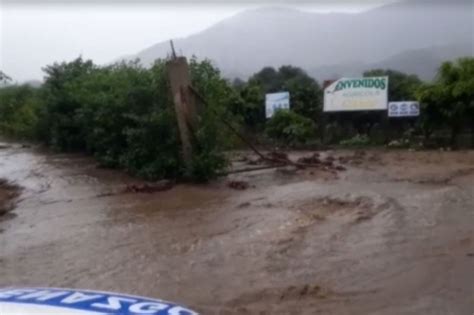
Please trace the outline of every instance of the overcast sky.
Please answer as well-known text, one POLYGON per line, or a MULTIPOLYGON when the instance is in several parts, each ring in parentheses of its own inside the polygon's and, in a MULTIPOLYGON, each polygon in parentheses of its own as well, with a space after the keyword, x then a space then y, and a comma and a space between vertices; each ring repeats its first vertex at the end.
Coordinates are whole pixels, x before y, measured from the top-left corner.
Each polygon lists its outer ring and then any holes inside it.
POLYGON ((113 5, 107 0, 102 0, 101 4, 90 0, 69 3, 59 0, 0 0, 0 69, 19 82, 43 77, 41 67, 56 61, 69 61, 81 55, 99 64, 107 63, 121 56, 133 54, 156 43, 173 38, 183 37, 201 31, 217 22, 247 9, 271 5, 285 6, 313 12, 360 12, 395 0, 338 1, 300 2, 296 1, 289 5, 284 2, 255 2, 251 1, 233 2, 208 2, 197 5, 192 2, 154 3, 143 1, 124 1, 113 5))

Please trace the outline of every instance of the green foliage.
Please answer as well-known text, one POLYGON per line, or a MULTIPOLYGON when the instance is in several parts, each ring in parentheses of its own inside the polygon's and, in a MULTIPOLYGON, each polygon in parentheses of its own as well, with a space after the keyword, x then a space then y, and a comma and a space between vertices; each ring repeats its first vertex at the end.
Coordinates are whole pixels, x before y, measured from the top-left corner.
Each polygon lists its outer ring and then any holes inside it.
POLYGON ((7 84, 10 80, 11 82, 11 78, 2 71, 0 69, 0 85, 3 84, 7 84))
POLYGON ((389 101, 404 101, 413 100, 415 97, 415 93, 417 89, 421 84, 421 80, 415 75, 411 75, 403 73, 398 71, 392 70, 375 69, 364 72, 364 77, 381 76, 389 76, 389 85, 388 89, 389 101))
MULTIPOLYGON (((148 179, 175 178, 185 177, 205 181, 216 176, 228 165, 223 150, 230 148, 234 140, 228 129, 218 120, 223 119, 238 127, 240 123, 252 135, 264 132, 268 137, 285 145, 309 144, 315 140, 322 113, 322 90, 317 82, 298 67, 284 66, 277 70, 267 66, 245 82, 235 79, 232 85, 221 77, 219 70, 208 60, 200 61, 193 57, 189 63, 192 85, 206 101, 198 101, 202 108, 193 142, 193 160, 187 174, 181 156, 181 145, 164 60, 157 60, 151 68, 144 68, 137 61, 121 63, 100 67, 87 60, 79 58, 70 62, 53 64, 44 69, 46 75, 44 84, 39 88, 11 85, 0 88, 0 133, 13 136, 40 140, 61 151, 84 151, 94 155, 103 165, 125 169, 131 173, 148 179), (292 110, 277 112, 270 120, 265 121, 265 93, 289 90, 292 110)), ((420 126, 426 137, 449 128, 451 132, 451 143, 454 144, 457 135, 467 127, 474 133, 474 58, 463 58, 442 64, 435 82, 422 84, 417 77, 390 70, 373 70, 365 72, 365 76, 389 75, 390 100, 395 101, 417 98, 421 103, 421 114, 418 123, 398 124, 394 145, 410 143, 418 137, 420 126), (402 131, 412 128, 409 137, 402 131)), ((360 146, 387 143, 385 113, 377 112, 334 113, 328 118, 325 128, 325 139, 330 143, 360 146)), ((10 79, 0 70, 0 83, 6 83, 10 79)))
POLYGON ((190 61, 190 70, 193 87, 204 97, 205 105, 198 97, 198 106, 200 103, 204 113, 210 113, 202 115, 207 120, 217 123, 214 127, 219 129, 219 133, 216 134, 217 139, 220 144, 225 145, 231 136, 228 129, 221 126, 218 122, 219 116, 229 121, 236 121, 238 116, 233 113, 231 109, 242 106, 242 101, 239 95, 226 80, 221 77, 220 72, 217 68, 213 66, 209 60, 204 60, 199 63, 194 56, 190 61))
POLYGON ((441 65, 435 82, 430 84, 425 84, 418 89, 417 93, 418 99, 421 103, 423 116, 422 123, 422 127, 426 136, 429 136, 434 130, 443 126, 447 126, 451 131, 451 137, 450 142, 452 146, 456 146, 456 140, 457 136, 465 127, 469 126, 474 130, 474 58, 461 58, 454 62, 446 62, 441 65))
POLYGON ((279 92, 282 87, 282 78, 278 72, 272 67, 264 67, 264 68, 252 76, 249 80, 250 82, 254 82, 261 86, 263 91, 266 93, 279 92))
POLYGON ((262 94, 281 91, 286 91, 290 92, 291 104, 292 109, 297 113, 316 120, 317 119, 322 108, 322 90, 317 82, 304 71, 300 68, 291 66, 282 66, 277 71, 272 68, 265 68, 253 76, 249 81, 253 81, 259 84, 262 88, 262 94))
POLYGON ((340 145, 347 146, 365 146, 370 144, 370 140, 368 136, 366 135, 356 134, 355 136, 349 139, 344 140, 340 141, 340 145))
POLYGON ((237 117, 229 109, 241 105, 241 100, 235 90, 231 87, 229 83, 220 76, 220 71, 207 60, 199 62, 194 56, 190 61, 190 69, 193 86, 206 100, 197 100, 201 105, 201 112, 198 129, 195 133, 193 157, 191 171, 188 176, 199 181, 206 181, 217 176, 220 171, 229 164, 223 152, 223 149, 229 149, 234 139, 229 129, 222 124, 221 119, 231 122, 237 121, 237 117))
POLYGON ((261 129, 265 122, 265 94, 261 86, 257 82, 253 81, 249 81, 249 82, 239 89, 240 101, 235 103, 230 109, 235 115, 242 117, 243 124, 249 129, 253 131, 257 131, 261 129))
POLYGON ((310 119, 291 111, 283 110, 278 110, 267 123, 265 131, 266 135, 270 138, 281 142, 287 145, 305 144, 315 136, 316 124, 310 119))
MULTIPOLYGON (((296 71, 294 76, 288 76, 284 81, 282 89, 290 92, 291 106, 293 111, 299 114, 312 119, 316 122, 320 120, 322 109, 323 100, 322 99, 323 92, 318 83, 304 72, 296 71)), ((285 67, 280 68, 280 72, 286 74, 291 74, 292 72, 285 71, 285 67)))
MULTIPOLYGON (((175 178, 186 177, 198 180, 208 180, 216 175, 228 164, 222 151, 229 143, 228 132, 222 132, 222 126, 218 125, 216 114, 226 116, 225 108, 234 102, 237 94, 220 75, 219 71, 208 61, 190 60, 190 71, 193 84, 208 103, 199 119, 199 129, 194 140, 194 157, 191 171, 187 174, 183 164, 174 108, 170 93, 165 64, 164 60, 157 60, 151 68, 144 68, 136 61, 119 63, 99 68, 90 61, 80 58, 67 63, 54 64, 45 68, 46 77, 43 86, 38 91, 28 87, 11 87, 0 89, 2 100, 0 107, 0 132, 35 137, 61 151, 84 151, 94 155, 102 165, 123 168, 131 173, 147 179, 175 178)), ((227 119, 232 120, 233 116, 227 115, 227 119)))
POLYGON ((252 76, 245 85, 237 84, 238 88, 243 103, 240 108, 234 111, 243 117, 244 124, 254 130, 259 130, 265 123, 265 109, 264 105, 265 99, 265 94, 281 91, 286 91, 290 92, 290 100, 292 110, 297 113, 310 118, 317 122, 320 118, 322 107, 322 91, 318 83, 305 72, 299 68, 291 66, 283 66, 276 70, 271 67, 266 67, 252 76))
POLYGON ((86 129, 80 125, 80 121, 77 116, 82 107, 81 98, 90 91, 84 91, 83 84, 87 78, 96 68, 91 61, 83 61, 81 57, 69 63, 54 64, 43 69, 46 74, 46 79, 43 88, 43 97, 45 105, 42 109, 40 116, 41 123, 40 128, 40 136, 44 141, 58 149, 63 150, 80 150, 85 148, 85 133, 86 129))
POLYGON ((0 89, 0 132, 7 135, 22 138, 33 138, 35 135, 38 123, 38 119, 37 115, 40 107, 39 91, 37 89, 24 85, 19 86, 15 85, 11 85, 0 89))
POLYGON ((207 181, 217 176, 219 172, 227 166, 228 162, 223 152, 217 148, 222 148, 223 144, 219 144, 219 141, 223 141, 222 132, 222 126, 218 125, 214 113, 207 110, 202 117, 200 126, 196 133, 196 136, 191 171, 189 177, 193 178, 198 181, 207 181))

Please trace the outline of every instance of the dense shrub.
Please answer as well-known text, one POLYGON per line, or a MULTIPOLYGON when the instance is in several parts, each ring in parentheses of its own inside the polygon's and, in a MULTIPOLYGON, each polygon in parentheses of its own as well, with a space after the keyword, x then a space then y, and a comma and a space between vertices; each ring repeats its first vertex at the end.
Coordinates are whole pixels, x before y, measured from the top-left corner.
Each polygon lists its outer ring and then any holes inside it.
POLYGON ((293 145, 305 143, 315 137, 316 124, 310 119, 288 110, 278 110, 271 119, 267 122, 265 132, 268 137, 281 142, 287 145, 293 145))
POLYGON ((38 123, 38 112, 41 105, 41 101, 39 95, 39 90, 26 85, 16 86, 18 85, 13 85, 0 89, 0 133, 10 136, 21 138, 32 138, 36 136, 36 134, 38 123))
POLYGON ((33 130, 37 131, 35 135, 44 142, 61 151, 84 151, 94 155, 100 163, 106 166, 123 168, 134 174, 151 180, 165 178, 189 177, 198 180, 207 180, 213 177, 227 165, 222 151, 228 143, 228 134, 219 128, 216 115, 225 115, 224 109, 231 100, 231 89, 227 82, 221 78, 218 70, 207 61, 199 62, 195 59, 191 60, 190 69, 193 85, 207 101, 201 113, 199 127, 194 138, 194 156, 191 170, 186 174, 181 155, 181 145, 178 133, 174 109, 169 90, 165 64, 164 60, 159 60, 150 68, 144 68, 137 62, 124 62, 100 68, 91 62, 79 58, 69 63, 54 64, 45 68, 46 78, 40 92, 24 91, 17 87, 1 89, 2 103, 0 107, 0 125, 3 131, 13 131, 17 134, 26 133, 33 137, 33 130), (30 99, 33 94, 35 102, 30 99), (40 100, 41 106, 35 100, 40 100))
POLYGON ((461 58, 454 62, 444 62, 439 69, 435 82, 424 84, 417 92, 418 98, 422 104, 422 128, 427 138, 437 130, 444 128, 448 128, 450 132, 450 146, 456 146, 458 135, 468 128, 474 134, 474 58, 461 58))

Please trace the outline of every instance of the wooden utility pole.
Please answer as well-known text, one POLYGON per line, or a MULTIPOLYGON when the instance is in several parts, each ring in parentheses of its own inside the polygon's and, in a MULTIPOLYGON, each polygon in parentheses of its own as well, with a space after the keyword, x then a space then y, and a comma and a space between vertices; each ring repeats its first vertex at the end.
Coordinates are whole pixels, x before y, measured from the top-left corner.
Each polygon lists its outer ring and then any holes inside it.
POLYGON ((175 109, 182 147, 182 153, 184 162, 187 169, 190 171, 193 151, 192 144, 192 133, 196 131, 198 122, 196 106, 196 99, 190 90, 191 82, 187 61, 185 57, 177 57, 175 53, 173 42, 171 40, 172 58, 167 63, 167 70, 175 109))
MULTIPOLYGON (((325 145, 327 140, 326 136, 326 132, 327 124, 329 119, 328 118, 329 113, 325 112, 323 110, 321 114, 321 123, 320 121, 321 126, 320 128, 321 134, 320 136, 321 144, 325 145)), ((336 80, 325 80, 324 79, 322 88, 323 92, 323 103, 324 103, 324 97, 325 89, 332 84, 336 80)), ((324 108, 324 104, 323 104, 323 108, 324 108)))

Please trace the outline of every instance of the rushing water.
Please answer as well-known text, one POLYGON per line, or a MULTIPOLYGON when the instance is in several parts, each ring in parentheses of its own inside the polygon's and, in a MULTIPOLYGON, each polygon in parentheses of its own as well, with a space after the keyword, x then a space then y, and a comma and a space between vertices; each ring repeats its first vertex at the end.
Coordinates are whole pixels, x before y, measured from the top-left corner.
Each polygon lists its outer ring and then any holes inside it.
POLYGON ((474 152, 387 152, 375 151, 362 161, 336 176, 322 171, 303 170, 292 173, 270 170, 234 175, 237 179, 247 180, 254 186, 244 191, 236 191, 227 187, 225 178, 207 185, 177 185, 170 190, 151 194, 123 192, 127 185, 140 182, 119 171, 99 169, 94 161, 81 155, 58 154, 12 144, 0 150, 0 176, 23 187, 14 213, 0 219, 0 286, 21 285, 68 287, 114 291, 155 297, 179 302, 208 314, 408 314, 473 314, 474 307, 474 152))

